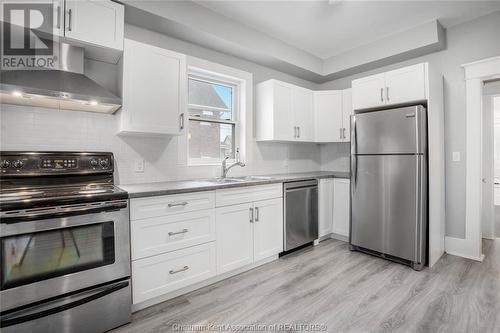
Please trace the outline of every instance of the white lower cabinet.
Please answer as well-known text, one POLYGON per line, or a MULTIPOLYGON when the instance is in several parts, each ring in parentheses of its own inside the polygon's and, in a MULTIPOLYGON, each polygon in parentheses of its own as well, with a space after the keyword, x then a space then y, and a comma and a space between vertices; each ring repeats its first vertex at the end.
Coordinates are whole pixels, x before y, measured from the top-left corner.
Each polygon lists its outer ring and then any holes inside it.
POLYGON ((238 268, 245 266, 253 262, 253 232, 252 217, 253 203, 242 204, 222 207, 216 209, 217 250, 217 272, 220 274, 238 268))
POLYGON ((181 289, 242 267, 254 267, 252 264, 274 256, 283 251, 283 217, 282 183, 221 190, 144 198, 130 200, 133 302, 137 309, 144 305, 162 301, 169 298, 181 289))
POLYGON ((281 198, 259 201, 254 203, 254 220, 253 247, 254 261, 258 261, 277 254, 283 251, 283 203, 281 198))
POLYGON ((323 237, 328 235, 333 232, 333 214, 334 192, 334 178, 328 178, 324 179, 320 179, 319 183, 319 187, 318 212, 319 210, 318 219, 319 224, 318 229, 319 237, 323 237))
POLYGON ((215 224, 215 211, 212 209, 179 214, 149 218, 138 220, 131 220, 131 226, 132 260, 138 259, 208 242, 216 239, 215 224))
POLYGON ((133 303, 136 304, 165 294, 212 277, 216 275, 216 250, 215 241, 204 244, 158 255, 138 260, 132 262, 133 303))
POLYGON ((283 251, 283 207, 282 198, 275 198, 266 200, 216 208, 217 250, 217 270, 218 274, 224 273, 250 264, 275 255, 283 251))
POLYGON ((350 180, 338 178, 333 180, 333 233, 342 236, 349 237, 350 229, 350 180))

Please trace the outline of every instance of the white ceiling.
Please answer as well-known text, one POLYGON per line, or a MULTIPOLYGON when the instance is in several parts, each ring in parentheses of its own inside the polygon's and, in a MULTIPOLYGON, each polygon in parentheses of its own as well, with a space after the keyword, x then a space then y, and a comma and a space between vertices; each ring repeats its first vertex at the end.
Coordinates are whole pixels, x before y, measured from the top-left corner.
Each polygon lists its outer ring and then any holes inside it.
POLYGON ((322 59, 326 59, 357 47, 371 43, 377 40, 411 28, 437 18, 445 28, 500 10, 500 0, 494 1, 403 1, 350 1, 346 0, 330 5, 328 0, 293 1, 223 0, 193 0, 198 4, 218 13, 307 52, 322 59))

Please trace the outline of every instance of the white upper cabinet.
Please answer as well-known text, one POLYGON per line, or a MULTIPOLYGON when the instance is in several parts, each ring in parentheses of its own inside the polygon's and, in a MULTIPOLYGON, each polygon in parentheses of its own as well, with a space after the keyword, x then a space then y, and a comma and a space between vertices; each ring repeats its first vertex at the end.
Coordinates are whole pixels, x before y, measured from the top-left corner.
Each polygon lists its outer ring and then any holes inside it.
POLYGON ((353 115, 352 98, 352 89, 346 89, 342 91, 342 115, 343 133, 343 137, 342 142, 350 142, 351 137, 350 134, 351 115, 353 115))
POLYGON ((181 54, 125 38, 123 61, 123 103, 120 118, 120 134, 159 135, 180 135, 184 128, 184 118, 186 106, 187 88, 186 56, 181 54))
POLYGON ((351 81, 352 83, 353 107, 355 110, 360 109, 374 107, 384 104, 385 75, 386 74, 378 74, 351 81))
POLYGON ((418 64, 416 65, 402 68, 385 73, 385 80, 386 88, 385 97, 387 104, 397 104, 411 101, 426 100, 426 81, 425 68, 424 64, 418 64))
POLYGON ((118 3, 108 0, 65 0, 64 31, 64 36, 69 39, 104 47, 111 48, 119 50, 123 50, 124 26, 124 6, 118 3))
POLYGON ((427 62, 415 65, 406 67, 391 71, 362 78, 352 81, 353 110, 355 110, 375 107, 419 101, 427 99, 426 92, 427 62))
POLYGON ((292 102, 293 114, 295 118, 296 134, 295 140, 300 141, 314 141, 313 124, 313 92, 307 89, 299 87, 293 87, 292 94, 292 102))
POLYGON ((342 91, 314 91, 314 110, 315 132, 315 142, 339 142, 342 138, 343 117, 342 110, 342 91))
POLYGON ((258 141, 299 141, 306 142, 314 140, 313 109, 313 91, 273 79, 261 83, 256 86, 257 98, 256 96, 257 113, 256 132, 258 141))
POLYGON ((332 142, 350 142, 350 116, 352 113, 351 88, 345 90, 323 91, 318 91, 314 92, 314 122, 315 126, 314 130, 315 136, 315 142, 321 143, 332 142))

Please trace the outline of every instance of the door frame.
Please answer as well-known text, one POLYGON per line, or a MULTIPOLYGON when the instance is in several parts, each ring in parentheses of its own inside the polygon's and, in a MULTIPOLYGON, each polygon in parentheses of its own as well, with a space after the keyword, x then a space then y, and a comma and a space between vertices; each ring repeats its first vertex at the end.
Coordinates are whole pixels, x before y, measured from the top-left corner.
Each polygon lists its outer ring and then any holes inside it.
POLYGON ((500 77, 500 56, 497 56, 465 64, 460 67, 464 68, 466 91, 466 202, 465 225, 465 239, 451 238, 447 238, 447 248, 452 248, 454 252, 464 257, 480 261, 484 260, 484 255, 482 251, 482 200, 483 142, 482 136, 483 128, 483 112, 482 108, 483 96, 483 81, 500 77))

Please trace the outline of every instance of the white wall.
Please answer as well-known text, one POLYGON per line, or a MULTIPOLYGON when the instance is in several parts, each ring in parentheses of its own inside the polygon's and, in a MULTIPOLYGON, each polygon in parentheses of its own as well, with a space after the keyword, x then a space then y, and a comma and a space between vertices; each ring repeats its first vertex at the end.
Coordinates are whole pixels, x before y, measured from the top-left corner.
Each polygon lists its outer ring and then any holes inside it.
MULTIPOLYGON (((446 167, 446 235, 463 239, 465 235, 465 161, 466 157, 465 124, 465 84, 462 64, 482 59, 500 55, 500 12, 496 12, 489 15, 452 27, 446 31, 447 46, 445 50, 367 72, 328 82, 320 85, 321 90, 349 88, 353 79, 421 62, 429 62, 430 70, 437 71, 444 76, 445 139, 446 167), (454 151, 461 152, 461 162, 452 162, 451 158, 454 151)), ((322 156, 326 154, 332 149, 328 145, 321 148, 322 156)), ((335 150, 348 156, 348 150, 335 150)), ((336 160, 341 160, 341 156, 337 156, 336 160)))
MULTIPOLYGON (((219 175, 219 167, 214 166, 194 167, 186 167, 178 159, 178 138, 158 138, 120 137, 115 134, 118 128, 118 116, 111 115, 7 105, 1 105, 0 118, 1 125, 0 150, 43 150, 110 151, 115 154, 117 165, 117 178, 119 183, 153 182, 180 179, 213 177, 219 175), (143 158, 146 162, 144 173, 135 173, 133 169, 133 161, 143 158)), ((253 138, 247 143, 248 161, 246 168, 235 168, 230 171, 232 175, 296 172, 320 170, 320 147, 314 144, 257 143, 253 138)), ((275 78, 309 88, 316 88, 315 84, 262 66, 140 28, 127 25, 126 30, 127 37, 246 71, 252 73, 254 84, 271 78, 275 78)), ((94 61, 86 61, 86 74, 116 93, 116 66, 94 61)), ((249 125, 250 131, 253 126, 249 125)))
POLYGON ((494 178, 500 178, 500 96, 493 98, 494 125, 494 178))

